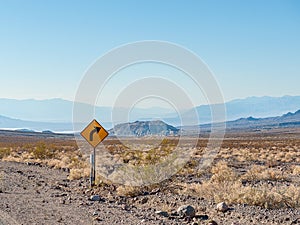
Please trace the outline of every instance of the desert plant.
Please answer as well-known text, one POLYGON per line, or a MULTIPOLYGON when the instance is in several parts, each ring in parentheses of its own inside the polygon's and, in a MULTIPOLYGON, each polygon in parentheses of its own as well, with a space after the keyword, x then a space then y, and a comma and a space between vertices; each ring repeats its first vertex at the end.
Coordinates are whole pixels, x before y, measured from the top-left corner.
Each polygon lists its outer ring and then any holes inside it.
POLYGON ((1 159, 11 154, 11 152, 10 148, 0 148, 0 159, 1 159))
POLYGON ((222 161, 219 161, 214 167, 212 167, 211 171, 213 175, 212 174, 211 180, 212 182, 217 183, 225 182, 234 181, 237 179, 237 174, 228 166, 226 162, 222 161))
POLYGON ((47 148, 46 143, 42 142, 38 142, 36 147, 32 149, 32 152, 35 158, 38 159, 43 159, 52 158, 54 156, 54 152, 47 148))

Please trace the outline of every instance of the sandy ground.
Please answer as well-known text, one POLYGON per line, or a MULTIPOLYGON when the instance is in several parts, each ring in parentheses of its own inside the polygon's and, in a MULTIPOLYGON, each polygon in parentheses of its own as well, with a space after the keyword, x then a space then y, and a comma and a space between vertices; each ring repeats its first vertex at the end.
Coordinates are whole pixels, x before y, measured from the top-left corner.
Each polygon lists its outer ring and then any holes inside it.
POLYGON ((28 165, 23 163, 7 162, 0 161, 1 180, 0 193, 0 224, 116 224, 208 224, 213 220, 218 224, 300 224, 300 211, 297 209, 290 209, 268 210, 246 205, 232 205, 226 213, 218 212, 215 207, 215 203, 211 203, 199 198, 187 196, 182 196, 174 193, 168 188, 146 193, 133 197, 121 197, 114 194, 114 190, 105 187, 93 189, 90 189, 88 180, 83 180, 69 181, 67 178, 68 172, 63 170, 53 169, 39 165, 28 165), (196 218, 192 219, 181 217, 175 214, 164 217, 155 213, 158 210, 166 210, 160 206, 165 205, 168 209, 172 208, 176 211, 179 206, 188 204, 192 205, 196 210, 196 218), (97 194, 101 196, 100 201, 92 201, 89 199, 92 194, 97 194))

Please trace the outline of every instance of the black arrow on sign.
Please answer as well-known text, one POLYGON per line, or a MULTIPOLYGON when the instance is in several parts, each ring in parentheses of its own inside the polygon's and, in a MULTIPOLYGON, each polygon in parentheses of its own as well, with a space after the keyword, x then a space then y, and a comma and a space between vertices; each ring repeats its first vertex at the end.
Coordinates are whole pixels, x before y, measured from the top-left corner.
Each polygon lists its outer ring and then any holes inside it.
POLYGON ((90 138, 89 136, 90 141, 93 141, 93 137, 95 133, 99 133, 101 129, 101 127, 94 127, 94 128, 90 133, 90 138))

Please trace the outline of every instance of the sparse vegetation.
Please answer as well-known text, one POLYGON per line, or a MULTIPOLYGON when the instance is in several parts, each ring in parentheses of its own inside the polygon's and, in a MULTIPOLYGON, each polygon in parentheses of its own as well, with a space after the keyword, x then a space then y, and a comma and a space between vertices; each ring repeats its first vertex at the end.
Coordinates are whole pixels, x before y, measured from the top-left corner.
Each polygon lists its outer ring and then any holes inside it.
MULTIPOLYGON (((299 164, 300 154, 300 140, 296 138, 275 139, 261 136, 252 138, 244 137, 237 139, 226 138, 212 166, 210 171, 197 171, 197 165, 207 143, 207 138, 200 139, 190 160, 180 171, 177 176, 184 178, 176 182, 177 177, 172 178, 172 187, 169 191, 189 196, 194 195, 213 202, 241 203, 269 208, 293 207, 300 208, 300 168, 299 164), (183 182, 187 176, 197 179, 201 178, 201 182, 183 182)), ((90 166, 86 156, 78 150, 75 142, 67 140, 46 140, 42 142, 29 140, 31 141, 18 143, 6 142, 0 142, 0 159, 8 161, 39 162, 54 168, 69 168, 69 179, 78 179, 82 177, 88 177, 90 172, 90 166)), ((151 139, 135 139, 129 148, 116 139, 109 139, 104 141, 105 148, 115 157, 130 165, 148 167, 156 164, 170 155, 178 144, 178 138, 163 139, 159 146, 151 146, 151 139)), ((115 190, 117 195, 135 197, 151 187, 134 187, 118 185, 115 190)), ((98 175, 96 181, 97 186, 114 186, 111 182, 98 175)), ((185 144, 189 146, 188 138, 185 144)), ((171 184, 165 183, 166 187, 171 184)))
POLYGON ((4 148, 6 147, 2 148, 4 147, 0 148, 0 159, 1 159, 10 155, 11 152, 9 148, 4 148))
POLYGON ((54 149, 50 148, 47 148, 46 144, 44 142, 41 142, 37 143, 36 147, 33 148, 32 151, 33 156, 37 159, 41 159, 42 160, 52 158, 54 157, 54 149))
POLYGON ((254 205, 269 208, 296 207, 300 207, 300 186, 292 184, 288 185, 281 184, 275 185, 268 182, 273 181, 282 181, 286 179, 282 172, 267 168, 264 166, 254 166, 245 174, 240 176, 229 167, 226 162, 220 161, 211 169, 212 175, 210 179, 205 181, 201 184, 181 184, 184 188, 183 193, 188 194, 193 194, 216 202, 220 202, 224 201, 231 204, 236 203, 254 205), (256 181, 253 185, 248 182, 252 181, 256 181))

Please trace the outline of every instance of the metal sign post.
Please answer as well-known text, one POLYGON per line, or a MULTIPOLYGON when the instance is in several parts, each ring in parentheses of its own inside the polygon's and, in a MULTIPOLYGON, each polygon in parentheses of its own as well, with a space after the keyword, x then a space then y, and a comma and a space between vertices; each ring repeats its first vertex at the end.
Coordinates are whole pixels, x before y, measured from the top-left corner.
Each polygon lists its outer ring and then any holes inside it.
POLYGON ((90 154, 91 172, 90 170, 90 185, 92 188, 95 184, 95 149, 94 147, 94 153, 92 154, 90 154))
POLYGON ((90 182, 92 188, 95 184, 96 166, 95 167, 96 155, 96 146, 100 143, 108 136, 108 132, 95 120, 94 120, 81 132, 81 136, 85 138, 88 143, 92 146, 93 146, 93 154, 90 155, 91 170, 90 177, 90 182))

